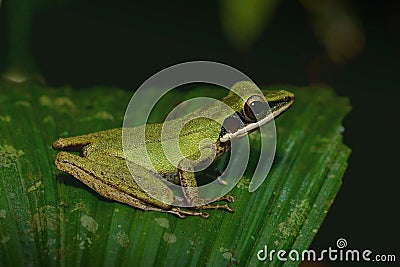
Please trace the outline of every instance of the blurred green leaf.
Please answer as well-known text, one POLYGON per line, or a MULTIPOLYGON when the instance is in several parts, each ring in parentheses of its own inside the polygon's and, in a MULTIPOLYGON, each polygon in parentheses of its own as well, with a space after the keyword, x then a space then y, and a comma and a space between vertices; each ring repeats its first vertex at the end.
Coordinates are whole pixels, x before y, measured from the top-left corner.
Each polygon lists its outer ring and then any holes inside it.
POLYGON ((65 0, 36 0, 14 1, 5 1, 4 3, 0 0, 0 8, 5 9, 5 29, 6 34, 5 38, 0 40, 0 43, 4 43, 6 50, 4 54, 5 56, 0 63, 0 73, 2 77, 14 81, 19 82, 27 80, 32 80, 43 81, 43 78, 36 64, 32 47, 32 31, 33 19, 41 9, 60 7, 72 2, 71 1, 65 0))
POLYGON ((360 20, 356 14, 354 8, 349 1, 325 0, 327 1, 309 0, 300 0, 308 15, 316 37, 325 48, 328 56, 331 60, 337 63, 343 63, 356 57, 365 49, 365 34, 360 20))
MULTIPOLYGON (((277 120, 278 142, 276 157, 271 171, 263 185, 255 193, 249 193, 247 189, 251 175, 249 170, 232 193, 236 200, 231 206, 236 209, 234 214, 211 210, 209 219, 190 217, 182 219, 166 214, 139 211, 131 207, 104 199, 68 175, 60 173, 54 166, 55 151, 50 146, 57 137, 73 136, 121 126, 123 115, 131 94, 120 89, 99 87, 79 91, 68 88, 48 88, 29 83, 17 84, 2 81, 0 87, 0 266, 54 265, 127 266, 192 266, 258 265, 257 252, 267 244, 270 249, 301 250, 308 248, 319 228, 339 188, 350 150, 342 144, 342 120, 350 108, 347 99, 335 96, 333 90, 324 88, 290 88, 296 95, 296 103, 287 113, 277 120)), ((171 106, 188 95, 183 93, 176 93, 169 100, 171 106)), ((286 262, 289 267, 299 262, 286 262)), ((216 92, 204 90, 214 97, 216 92)), ((274 265, 284 264, 275 260, 274 265)))
POLYGON ((246 1, 240 0, 221 0, 221 22, 226 35, 231 42, 238 48, 248 48, 261 34, 263 30, 273 16, 280 1, 274 0, 250 0, 246 1))

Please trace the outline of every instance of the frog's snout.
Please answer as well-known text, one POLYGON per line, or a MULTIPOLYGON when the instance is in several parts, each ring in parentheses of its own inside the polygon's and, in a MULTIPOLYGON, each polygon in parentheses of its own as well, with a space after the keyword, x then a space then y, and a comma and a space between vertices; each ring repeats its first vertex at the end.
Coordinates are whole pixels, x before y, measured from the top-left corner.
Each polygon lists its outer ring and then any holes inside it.
POLYGON ((57 140, 53 142, 52 147, 53 149, 58 150, 62 148, 63 147, 63 143, 62 138, 61 138, 57 139, 57 140))

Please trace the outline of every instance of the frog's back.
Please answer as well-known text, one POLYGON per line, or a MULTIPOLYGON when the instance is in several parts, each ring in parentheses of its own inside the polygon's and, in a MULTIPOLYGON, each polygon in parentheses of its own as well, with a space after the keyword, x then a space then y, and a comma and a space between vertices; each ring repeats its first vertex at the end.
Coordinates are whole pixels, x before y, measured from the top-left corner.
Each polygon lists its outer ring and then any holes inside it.
POLYGON ((90 155, 98 155, 98 153, 105 153, 109 156, 119 157, 128 160, 145 168, 159 173, 168 176, 177 174, 177 167, 183 156, 189 159, 197 159, 200 155, 199 145, 202 140, 207 139, 215 144, 219 136, 219 130, 221 126, 217 123, 204 118, 199 118, 184 125, 180 132, 176 127, 175 121, 168 121, 163 124, 151 124, 144 126, 120 129, 117 131, 113 131, 113 134, 101 139, 94 143, 86 149, 86 153, 90 155), (124 142, 122 142, 122 136, 124 136, 124 142), (146 137, 143 139, 143 133, 146 137))

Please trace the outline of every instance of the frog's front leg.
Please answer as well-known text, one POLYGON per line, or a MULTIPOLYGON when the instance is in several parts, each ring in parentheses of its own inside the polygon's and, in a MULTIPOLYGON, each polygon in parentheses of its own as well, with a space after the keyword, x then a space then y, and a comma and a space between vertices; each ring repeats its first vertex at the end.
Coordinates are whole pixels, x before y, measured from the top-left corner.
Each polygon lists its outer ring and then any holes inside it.
POLYGON ((189 160, 183 159, 179 165, 178 172, 184 196, 186 201, 196 209, 200 210, 203 209, 223 209, 231 212, 235 211, 226 204, 221 205, 215 204, 207 204, 210 203, 215 202, 223 200, 230 202, 234 201, 233 197, 228 195, 219 198, 213 199, 204 199, 200 198, 197 186, 197 181, 193 169, 194 169, 189 160))
MULTIPOLYGON (((181 218, 185 218, 185 215, 200 216, 207 218, 209 214, 198 212, 182 210, 159 201, 153 199, 142 191, 134 181, 124 162, 118 162, 116 157, 112 165, 103 165, 97 161, 90 160, 90 159, 66 152, 58 152, 55 163, 58 169, 73 176, 85 184, 104 197, 113 200, 132 206, 145 211, 155 211, 173 214, 181 218)), ((170 197, 174 197, 171 191, 170 197)))

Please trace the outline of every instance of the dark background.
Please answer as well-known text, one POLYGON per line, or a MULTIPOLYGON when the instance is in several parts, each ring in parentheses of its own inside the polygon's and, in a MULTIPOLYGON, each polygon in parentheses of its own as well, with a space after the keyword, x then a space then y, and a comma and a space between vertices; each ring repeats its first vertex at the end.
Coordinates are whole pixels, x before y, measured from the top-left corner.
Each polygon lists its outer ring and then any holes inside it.
MULTIPOLYGON (((288 84, 298 86, 324 84, 333 87, 339 95, 349 96, 353 109, 343 122, 345 128, 344 141, 352 151, 340 191, 311 247, 317 249, 324 249, 330 246, 335 247, 336 240, 341 237, 347 239, 349 248, 370 249, 377 253, 391 254, 398 253, 399 231, 398 207, 400 190, 397 169, 399 165, 399 125, 400 27, 400 5, 390 1, 346 1, 359 21, 365 40, 359 52, 339 62, 330 58, 324 46, 314 34, 310 16, 299 1, 283 0, 258 38, 247 47, 236 47, 226 36, 220 22, 221 6, 218 1, 202 1, 198 4, 180 0, 173 3, 158 1, 134 4, 129 1, 87 1, 55 1, 31 7, 31 22, 25 32, 29 42, 22 43, 29 49, 33 67, 27 67, 48 84, 54 86, 70 85, 76 89, 98 85, 118 86, 132 91, 150 76, 163 68, 182 62, 194 60, 209 60, 228 64, 246 73, 259 85, 288 84)), ((3 1, 0 11, 0 70, 5 72, 12 63, 8 54, 13 49, 10 34, 15 28, 10 27, 12 10, 11 1, 3 1)), ((327 263, 331 266, 343 265, 343 263, 327 263)))

